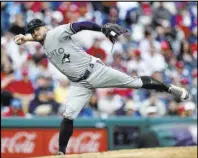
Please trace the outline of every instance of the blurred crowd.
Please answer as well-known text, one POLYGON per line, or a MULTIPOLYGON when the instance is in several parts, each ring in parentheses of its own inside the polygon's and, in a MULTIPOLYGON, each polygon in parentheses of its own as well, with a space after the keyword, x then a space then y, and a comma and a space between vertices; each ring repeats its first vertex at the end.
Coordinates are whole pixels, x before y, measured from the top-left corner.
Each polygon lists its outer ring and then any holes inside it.
POLYGON ((137 76, 148 75, 168 84, 175 84, 186 88, 190 93, 190 101, 182 102, 170 95, 162 92, 148 91, 141 89, 112 88, 96 90, 90 100, 80 113, 78 117, 101 117, 106 118, 110 116, 155 117, 173 116, 190 117, 196 117, 197 113, 197 2, 177 2, 1 2, 1 116, 6 117, 13 116, 30 117, 33 115, 45 116, 52 115, 61 115, 63 114, 70 84, 67 78, 64 76, 48 61, 40 44, 36 42, 29 42, 21 46, 16 45, 13 38, 16 34, 25 34, 25 26, 27 22, 34 18, 42 19, 50 27, 54 28, 58 25, 87 20, 102 25, 108 22, 115 22, 123 26, 130 31, 126 34, 121 36, 113 47, 109 40, 101 32, 87 31, 82 31, 73 36, 87 53, 97 57, 107 64, 132 76, 137 76))

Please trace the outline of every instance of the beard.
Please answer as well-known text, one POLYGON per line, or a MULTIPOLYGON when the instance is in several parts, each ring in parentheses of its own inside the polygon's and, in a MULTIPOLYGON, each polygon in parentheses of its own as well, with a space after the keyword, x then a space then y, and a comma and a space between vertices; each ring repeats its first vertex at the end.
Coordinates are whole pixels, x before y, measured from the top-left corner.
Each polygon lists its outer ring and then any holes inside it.
POLYGON ((43 45, 44 40, 46 36, 45 34, 43 37, 44 38, 38 39, 34 38, 34 40, 42 44, 43 45))

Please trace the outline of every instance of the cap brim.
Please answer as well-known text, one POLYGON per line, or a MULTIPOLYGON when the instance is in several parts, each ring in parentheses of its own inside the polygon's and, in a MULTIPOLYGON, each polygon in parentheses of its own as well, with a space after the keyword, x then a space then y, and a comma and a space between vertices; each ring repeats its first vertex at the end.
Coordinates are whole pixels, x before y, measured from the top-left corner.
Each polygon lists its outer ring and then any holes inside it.
POLYGON ((37 24, 39 25, 35 25, 26 30, 26 33, 32 33, 34 29, 38 27, 45 26, 45 24, 37 24))

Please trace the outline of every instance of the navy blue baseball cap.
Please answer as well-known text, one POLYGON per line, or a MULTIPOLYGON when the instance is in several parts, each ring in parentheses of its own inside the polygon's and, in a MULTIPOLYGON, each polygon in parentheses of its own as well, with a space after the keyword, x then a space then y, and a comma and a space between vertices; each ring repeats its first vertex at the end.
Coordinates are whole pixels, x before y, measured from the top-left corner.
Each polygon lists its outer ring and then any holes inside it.
POLYGON ((46 25, 42 20, 38 19, 34 19, 32 20, 27 24, 26 33, 32 33, 34 29, 41 26, 45 26, 46 25))

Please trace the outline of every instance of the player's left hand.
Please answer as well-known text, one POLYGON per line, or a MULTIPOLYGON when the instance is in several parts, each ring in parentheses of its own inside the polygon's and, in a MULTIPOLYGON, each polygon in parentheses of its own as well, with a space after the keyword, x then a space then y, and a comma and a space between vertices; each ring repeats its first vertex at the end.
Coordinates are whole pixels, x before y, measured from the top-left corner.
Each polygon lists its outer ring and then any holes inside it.
POLYGON ((105 34, 107 38, 109 38, 112 43, 114 43, 118 40, 117 39, 120 35, 125 33, 129 31, 128 30, 119 25, 115 23, 106 23, 102 28, 102 32, 105 34))

